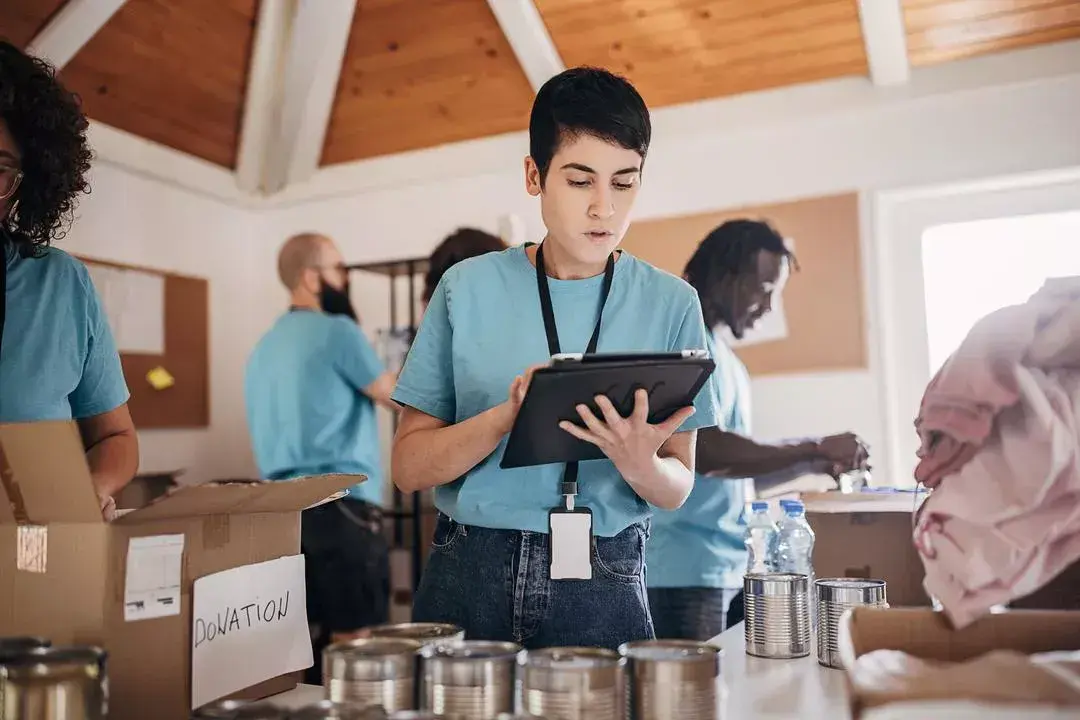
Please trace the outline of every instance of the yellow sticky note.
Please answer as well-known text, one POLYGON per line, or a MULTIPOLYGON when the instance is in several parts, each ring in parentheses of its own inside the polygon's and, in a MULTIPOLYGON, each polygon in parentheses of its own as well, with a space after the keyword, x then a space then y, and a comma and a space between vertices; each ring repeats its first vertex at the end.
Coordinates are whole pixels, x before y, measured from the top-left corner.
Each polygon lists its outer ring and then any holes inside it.
POLYGON ((158 366, 147 373, 146 379, 154 389, 160 391, 172 387, 175 383, 175 379, 165 368, 158 366))

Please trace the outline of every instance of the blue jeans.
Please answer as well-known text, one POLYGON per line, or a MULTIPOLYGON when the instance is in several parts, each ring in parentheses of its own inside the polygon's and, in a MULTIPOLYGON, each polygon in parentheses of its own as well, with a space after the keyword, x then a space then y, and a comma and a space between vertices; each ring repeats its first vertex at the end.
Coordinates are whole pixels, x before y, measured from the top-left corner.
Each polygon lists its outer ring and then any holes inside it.
POLYGON ((434 534, 431 552, 414 601, 413 621, 450 623, 465 629, 466 638, 511 641, 529 648, 561 646, 587 646, 614 649, 626 641, 654 638, 644 579, 644 546, 648 533, 646 526, 634 525, 612 538, 595 538, 592 554, 593 580, 550 580, 549 575, 549 536, 542 533, 502 530, 463 525, 440 513, 434 534))
POLYGON ((682 588, 650 588, 648 592, 651 611, 654 618, 657 637, 663 639, 679 639, 701 641, 709 640, 742 620, 741 589, 732 589, 697 587, 682 588))

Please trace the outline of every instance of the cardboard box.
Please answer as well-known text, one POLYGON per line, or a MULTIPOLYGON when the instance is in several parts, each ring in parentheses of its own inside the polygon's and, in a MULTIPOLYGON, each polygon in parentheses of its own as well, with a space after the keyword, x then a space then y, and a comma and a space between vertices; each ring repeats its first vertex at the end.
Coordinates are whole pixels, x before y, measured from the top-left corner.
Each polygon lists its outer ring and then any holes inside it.
POLYGON ((168 472, 139 474, 131 482, 115 495, 114 499, 117 509, 135 509, 143 507, 155 499, 164 495, 179 485, 177 478, 184 472, 182 470, 168 472))
MULTIPOLYGON (((183 720, 190 715, 193 581, 222 571, 299 553, 300 511, 363 479, 355 476, 323 476, 288 482, 185 486, 141 509, 122 514, 110 524, 102 520, 77 428, 73 422, 0 425, 0 477, 7 502, 0 502, 0 635, 43 635, 57 644, 93 644, 107 649, 110 690, 110 717, 114 720, 183 720), (125 621, 129 548, 132 539, 183 535, 177 610, 164 617, 125 621)), ((241 695, 260 697, 289 689, 297 684, 294 674, 268 678, 241 695)))
POLYGON ((814 574, 819 578, 834 577, 872 578, 886 580, 889 606, 906 606, 929 607, 932 603, 923 586, 925 570, 912 539, 913 515, 918 499, 914 493, 853 493, 828 492, 803 494, 808 521, 816 534, 813 558, 814 574))
MULTIPOLYGON (((877 650, 899 650, 922 659, 957 662, 970 660, 993 650, 1011 650, 1027 654, 1080 649, 1080 612, 1062 611, 1014 610, 985 616, 961 630, 954 630, 943 613, 923 608, 900 608, 880 609, 863 607, 851 610, 841 624, 838 645, 844 668, 851 668, 858 657, 877 650)), ((883 698, 856 692, 849 675, 847 682, 849 700, 853 718, 857 719, 868 709, 888 704, 883 698)))

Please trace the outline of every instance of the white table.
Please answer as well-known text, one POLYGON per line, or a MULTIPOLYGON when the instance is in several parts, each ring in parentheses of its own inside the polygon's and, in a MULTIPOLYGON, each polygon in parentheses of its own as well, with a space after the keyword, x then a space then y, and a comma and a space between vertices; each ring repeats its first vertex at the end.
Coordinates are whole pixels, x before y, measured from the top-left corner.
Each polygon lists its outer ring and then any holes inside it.
MULTIPOLYGON (((725 689, 724 720, 746 720, 762 718, 828 718, 832 720, 845 720, 849 717, 843 671, 819 666, 815 654, 795 660, 771 660, 746 656, 744 644, 743 627, 740 623, 715 639, 723 649, 722 672, 725 689)), ((322 699, 322 687, 301 684, 295 689, 272 698, 274 702, 292 708, 322 699)))

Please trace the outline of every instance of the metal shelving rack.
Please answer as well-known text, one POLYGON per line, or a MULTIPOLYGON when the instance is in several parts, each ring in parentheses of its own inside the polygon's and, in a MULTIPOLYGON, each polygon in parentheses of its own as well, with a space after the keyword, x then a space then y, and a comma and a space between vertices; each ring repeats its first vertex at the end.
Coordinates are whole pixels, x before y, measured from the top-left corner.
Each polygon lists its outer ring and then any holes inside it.
MULTIPOLYGON (((428 257, 387 261, 365 264, 353 264, 345 266, 347 271, 372 273, 389 278, 390 324, 391 329, 398 329, 399 305, 399 280, 405 279, 407 286, 407 329, 410 342, 415 336, 421 312, 416 291, 416 282, 428 271, 429 265, 428 257)), ((406 511, 404 495, 394 486, 393 491, 393 508, 390 514, 393 519, 394 548, 403 548, 405 536, 405 521, 411 518, 411 554, 412 588, 414 593, 419 584, 423 559, 422 525, 423 505, 421 492, 411 493, 410 506, 406 511)), ((399 424, 396 413, 393 418, 393 426, 395 433, 399 424)))

